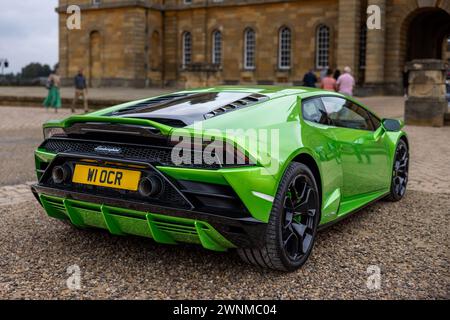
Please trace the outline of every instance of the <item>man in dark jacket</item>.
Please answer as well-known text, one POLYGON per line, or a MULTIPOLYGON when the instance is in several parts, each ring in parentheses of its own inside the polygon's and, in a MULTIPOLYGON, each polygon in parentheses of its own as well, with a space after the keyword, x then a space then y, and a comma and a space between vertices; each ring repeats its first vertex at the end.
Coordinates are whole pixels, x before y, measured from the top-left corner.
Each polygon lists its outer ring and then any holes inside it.
POLYGON ((303 81, 303 86, 308 87, 310 87, 315 88, 318 81, 317 77, 314 73, 313 70, 309 70, 304 76, 303 81))
POLYGON ((76 75, 74 79, 75 91, 75 95, 74 99, 72 103, 72 107, 71 109, 73 114, 75 111, 75 105, 78 99, 83 99, 84 109, 85 112, 88 112, 87 89, 86 79, 83 74, 83 69, 80 68, 77 75, 76 75))

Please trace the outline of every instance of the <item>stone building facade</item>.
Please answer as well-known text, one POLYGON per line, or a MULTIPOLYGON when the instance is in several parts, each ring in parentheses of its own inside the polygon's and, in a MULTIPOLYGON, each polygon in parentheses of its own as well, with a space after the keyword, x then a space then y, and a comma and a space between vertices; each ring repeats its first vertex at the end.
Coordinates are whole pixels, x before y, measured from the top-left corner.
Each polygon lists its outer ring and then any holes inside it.
POLYGON ((83 68, 91 86, 170 86, 189 87, 222 84, 300 84, 305 72, 312 68, 318 72, 323 68, 342 69, 346 66, 351 67, 361 90, 370 93, 400 93, 402 89, 402 72, 407 61, 418 58, 447 58, 447 41, 450 34, 450 0, 59 0, 60 73, 67 81, 76 74, 79 67, 83 68), (381 30, 366 30, 367 15, 366 11, 369 4, 381 7, 381 30), (67 6, 77 4, 81 9, 81 30, 67 30, 67 6))

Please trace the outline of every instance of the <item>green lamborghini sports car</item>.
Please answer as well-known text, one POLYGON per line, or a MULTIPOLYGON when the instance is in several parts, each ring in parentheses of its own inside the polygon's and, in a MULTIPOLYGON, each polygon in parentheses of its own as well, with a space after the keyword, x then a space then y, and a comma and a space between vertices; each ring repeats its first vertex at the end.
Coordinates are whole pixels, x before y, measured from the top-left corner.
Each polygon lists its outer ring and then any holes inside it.
POLYGON ((400 120, 382 119, 354 99, 336 93, 299 87, 250 87, 230 86, 183 91, 118 105, 84 115, 75 115, 60 121, 51 121, 44 124, 44 140, 35 153, 38 183, 32 187, 32 191, 49 216, 67 221, 79 228, 95 227, 105 229, 115 235, 138 235, 165 244, 190 243, 199 244, 208 249, 219 251, 235 248, 242 259, 257 266, 286 271, 292 271, 304 264, 312 250, 318 230, 381 198, 397 201, 404 196, 408 180, 409 143, 400 120))

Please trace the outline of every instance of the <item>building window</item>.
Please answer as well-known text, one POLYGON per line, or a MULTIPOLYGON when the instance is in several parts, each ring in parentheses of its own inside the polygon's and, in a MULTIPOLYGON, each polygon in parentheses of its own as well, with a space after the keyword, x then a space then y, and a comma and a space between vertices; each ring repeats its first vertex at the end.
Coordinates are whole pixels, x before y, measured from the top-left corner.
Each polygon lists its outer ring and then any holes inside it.
POLYGON ((255 32, 253 29, 249 28, 245 30, 244 35, 244 68, 247 69, 254 69, 255 67, 255 53, 256 41, 255 32))
POLYGON ((329 27, 324 25, 320 25, 317 29, 316 38, 316 69, 328 69, 329 65, 329 60, 330 38, 330 31, 329 27))
POLYGON ((291 31, 288 27, 284 27, 280 29, 279 36, 279 46, 278 63, 278 67, 281 69, 289 69, 291 66, 291 31))
POLYGON ((213 32, 212 37, 212 63, 215 64, 219 65, 221 64, 222 54, 222 36, 220 31, 218 30, 217 30, 213 32))
POLYGON ((360 69, 365 69, 366 65, 366 58, 367 38, 367 28, 366 23, 361 26, 360 35, 359 60, 359 65, 360 69))
POLYGON ((184 32, 182 38, 182 64, 184 68, 187 65, 191 64, 192 56, 192 36, 190 32, 184 32))

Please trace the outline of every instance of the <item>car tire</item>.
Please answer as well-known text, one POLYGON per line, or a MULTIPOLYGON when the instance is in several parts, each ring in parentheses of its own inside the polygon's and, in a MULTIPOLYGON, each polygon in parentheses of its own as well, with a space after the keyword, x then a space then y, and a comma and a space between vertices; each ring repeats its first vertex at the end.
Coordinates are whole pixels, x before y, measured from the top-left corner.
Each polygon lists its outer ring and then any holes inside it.
POLYGON ((390 191, 386 199, 386 200, 394 202, 401 200, 405 194, 408 181, 409 161, 409 151, 407 143, 402 139, 400 139, 397 145, 394 158, 392 174, 390 191))
POLYGON ((293 271, 301 267, 307 260, 312 250, 314 244, 318 226, 320 219, 320 198, 317 183, 312 172, 306 165, 299 163, 291 163, 285 172, 283 177, 279 185, 277 193, 274 199, 273 205, 269 221, 267 226, 265 244, 262 248, 241 248, 237 250, 240 257, 246 262, 260 267, 273 269, 281 271, 293 271))

